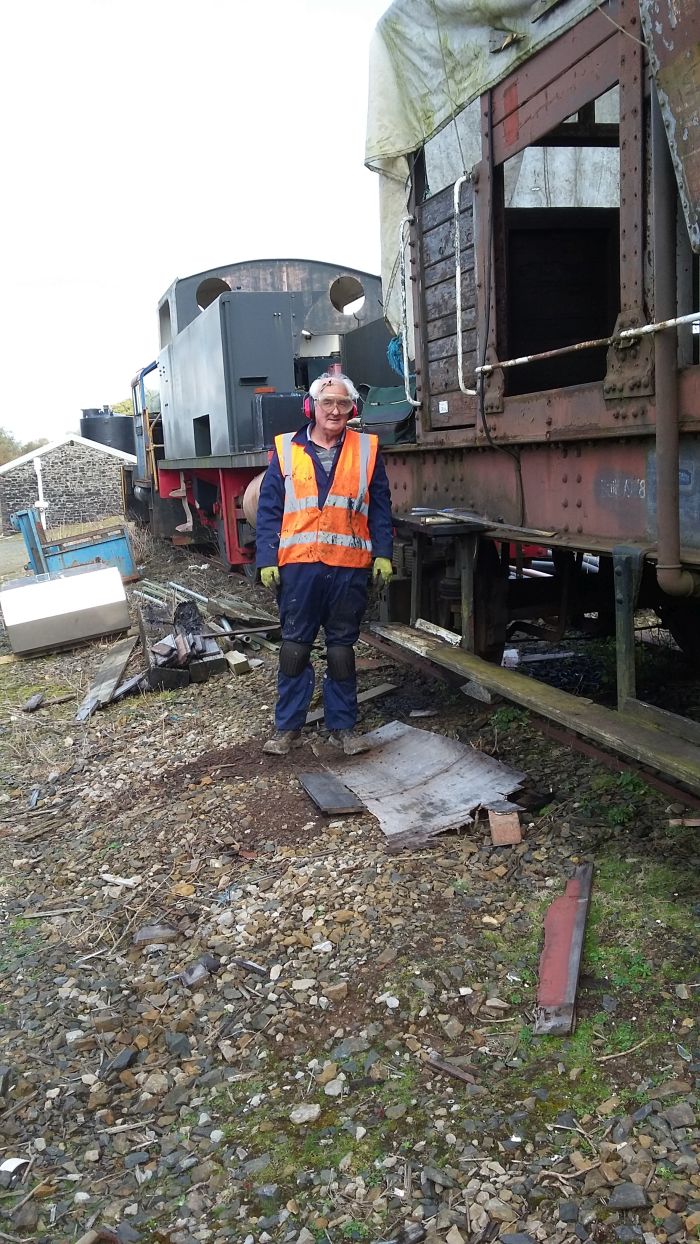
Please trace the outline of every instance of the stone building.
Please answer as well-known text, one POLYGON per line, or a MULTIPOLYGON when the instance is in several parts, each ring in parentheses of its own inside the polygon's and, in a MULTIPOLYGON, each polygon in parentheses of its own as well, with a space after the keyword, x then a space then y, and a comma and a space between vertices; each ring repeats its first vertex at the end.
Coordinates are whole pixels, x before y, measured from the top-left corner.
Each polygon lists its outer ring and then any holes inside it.
POLYGON ((3 535, 11 532, 10 515, 17 510, 37 506, 45 510, 47 530, 70 524, 94 522, 123 513, 121 477, 123 466, 136 464, 136 458, 131 454, 88 440, 78 434, 71 434, 58 441, 43 446, 0 466, 0 518, 3 535))

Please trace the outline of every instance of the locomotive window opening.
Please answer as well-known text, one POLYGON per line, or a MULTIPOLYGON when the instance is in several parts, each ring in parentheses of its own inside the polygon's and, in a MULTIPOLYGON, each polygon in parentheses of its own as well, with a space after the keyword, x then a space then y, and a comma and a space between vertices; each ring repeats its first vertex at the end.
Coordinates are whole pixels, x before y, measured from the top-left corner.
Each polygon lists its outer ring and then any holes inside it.
MULTIPOLYGON (((501 237, 497 240, 498 318, 499 352, 502 358, 535 354, 611 334, 619 311, 619 99, 616 87, 578 111, 540 141, 508 160, 502 168, 502 210, 501 237)), ((504 372, 507 394, 512 395, 568 387, 602 380, 606 372, 606 348, 599 347, 529 364, 504 372)))
POLYGON ((172 339, 172 328, 169 302, 167 300, 159 306, 159 327, 160 347, 163 348, 171 343, 172 339))
POLYGON ((355 277, 349 274, 345 274, 336 278, 331 284, 329 291, 329 299, 335 310, 346 315, 356 315, 361 309, 365 301, 365 292, 362 283, 355 277))
POLYGON ((197 288, 196 295, 197 304, 200 310, 204 310, 214 302, 221 294, 230 292, 230 287, 226 281, 218 277, 210 277, 204 279, 197 288))
POLYGON ((210 419, 209 415, 194 418, 193 423, 195 456, 206 456, 211 455, 211 440, 210 419))

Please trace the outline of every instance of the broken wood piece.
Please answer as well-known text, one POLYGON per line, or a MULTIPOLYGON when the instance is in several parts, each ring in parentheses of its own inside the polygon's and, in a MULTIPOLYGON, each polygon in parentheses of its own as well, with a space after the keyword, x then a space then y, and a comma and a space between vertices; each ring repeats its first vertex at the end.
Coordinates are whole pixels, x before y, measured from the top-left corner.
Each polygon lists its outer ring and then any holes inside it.
POLYGON ((491 704, 499 700, 499 696, 495 695, 485 687, 471 680, 460 686, 459 690, 466 695, 483 703, 491 704))
POLYGON ((169 657, 176 651, 176 637, 171 634, 166 636, 161 640, 151 645, 151 651, 157 655, 163 657, 169 657))
POLYGON ((33 712, 40 708, 58 706, 72 701, 76 698, 73 693, 57 697, 47 699, 42 693, 37 693, 28 700, 22 707, 22 711, 27 712, 33 712))
MULTIPOLYGON (((380 696, 387 694, 396 690, 396 685, 391 683, 382 683, 376 687, 370 688, 358 694, 357 699, 357 703, 364 703, 380 696)), ((308 713, 305 724, 310 725, 324 719, 324 709, 321 708, 308 713)))
POLYGON ((695 828, 700 827, 700 818, 686 818, 682 817, 678 818, 669 819, 668 823, 669 827, 677 827, 682 826, 695 828))
MULTIPOLYGON (((451 1062, 446 1061, 434 1056, 425 1059, 425 1065, 436 1071, 470 1084, 476 1083, 475 1076, 470 1071, 458 1066, 451 1062)), ((478 1070, 473 1067, 473 1071, 478 1070)))
POLYGON ((240 650, 233 649, 225 654, 225 660, 233 673, 237 675, 245 674, 250 672, 251 668, 248 658, 240 650))
POLYGON ((120 1238, 117 1234, 110 1229, 103 1227, 89 1230, 74 1243, 76 1244, 119 1244, 120 1238))
POLYGON ((252 961, 239 957, 229 957, 228 964, 239 968, 242 970, 264 977, 268 976, 268 969, 252 961))
POLYGON ((45 701, 45 697, 43 693, 36 693, 29 698, 22 706, 22 711, 29 713, 36 711, 45 701))
POLYGON ((554 900, 546 914, 544 924, 544 945, 540 959, 536 1015, 533 1031, 537 1035, 565 1035, 571 1033, 575 1025, 575 1003, 587 914, 590 901, 593 870, 592 864, 585 864, 578 867, 567 883, 565 893, 554 900))
POLYGON ((135 637, 126 637, 111 648, 95 673, 90 689, 79 707, 75 721, 86 721, 96 710, 109 702, 121 679, 137 641, 135 637))
POLYGON ((84 912, 85 908, 77 906, 72 906, 59 909, 43 911, 22 912, 22 918, 30 920, 35 919, 46 919, 73 913, 84 912))
POLYGON ((424 619, 418 618, 414 624, 415 629, 423 631, 435 637, 443 640, 447 643, 456 647, 461 644, 461 635, 424 619))
POLYGON ((298 777, 301 785, 317 807, 326 814, 341 814, 361 812, 365 810, 365 806, 361 801, 347 786, 331 773, 324 772, 299 773, 298 777))
POLYGON ((113 694, 111 703, 119 701, 131 693, 140 688, 140 684, 148 677, 148 671, 144 670, 136 675, 124 681, 118 686, 113 694))
POLYGON ((516 845, 522 841, 522 832, 520 822, 520 815, 517 808, 507 804, 502 807, 493 805, 487 809, 492 842, 494 846, 516 845))
POLYGON ((185 635, 181 634, 175 635, 176 653, 176 664, 181 667, 187 664, 190 655, 191 647, 185 635))

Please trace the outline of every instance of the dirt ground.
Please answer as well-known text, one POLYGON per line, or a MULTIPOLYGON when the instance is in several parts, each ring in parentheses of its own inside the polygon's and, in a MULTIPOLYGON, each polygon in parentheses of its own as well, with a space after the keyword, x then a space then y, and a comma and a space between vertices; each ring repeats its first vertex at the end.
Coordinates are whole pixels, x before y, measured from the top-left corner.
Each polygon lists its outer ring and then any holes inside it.
MULTIPOLYGON (((403 1240, 408 1242, 679 1241, 695 1238, 700 1224, 698 1097, 698 830, 675 822, 687 813, 622 769, 611 770, 547 740, 524 712, 503 704, 490 709, 407 666, 376 659, 359 676, 360 689, 390 680, 398 689, 361 709, 362 730, 399 720, 467 743, 526 773, 522 844, 494 849, 483 819, 392 856, 373 816, 323 817, 301 789, 297 773, 320 766, 317 728, 286 759, 262 756, 275 699, 276 655, 263 647, 256 671, 115 703, 81 725, 74 714, 108 642, 0 666, 0 1240, 246 1244, 403 1240), (574 1034, 557 1039, 533 1035, 534 1008, 545 912, 580 863, 595 865, 574 1034), (36 691, 73 701, 27 714, 20 707, 36 691)), ((227 589, 271 609, 267 593, 188 556, 156 548, 146 571, 151 579, 183 581, 204 594, 227 589)), ((554 676, 604 688, 611 655, 601 648, 554 676)), ((679 653, 665 653, 663 679, 689 686, 679 653)))

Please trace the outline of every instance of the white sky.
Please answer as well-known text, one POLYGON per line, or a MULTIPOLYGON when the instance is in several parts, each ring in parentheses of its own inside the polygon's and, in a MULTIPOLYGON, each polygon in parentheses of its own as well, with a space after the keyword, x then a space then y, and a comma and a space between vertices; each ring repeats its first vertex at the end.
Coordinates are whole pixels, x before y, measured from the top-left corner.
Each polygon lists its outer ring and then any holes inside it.
POLYGON ((0 87, 3 221, 0 228, 0 344, 3 360, 1 424, 23 440, 78 430, 81 409, 127 398, 131 376, 158 353, 156 302, 175 278, 246 258, 293 257, 320 259, 379 273, 378 178, 363 168, 368 52, 372 29, 390 0, 50 0, 10 0, 3 12, 0 87))

